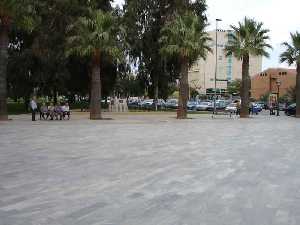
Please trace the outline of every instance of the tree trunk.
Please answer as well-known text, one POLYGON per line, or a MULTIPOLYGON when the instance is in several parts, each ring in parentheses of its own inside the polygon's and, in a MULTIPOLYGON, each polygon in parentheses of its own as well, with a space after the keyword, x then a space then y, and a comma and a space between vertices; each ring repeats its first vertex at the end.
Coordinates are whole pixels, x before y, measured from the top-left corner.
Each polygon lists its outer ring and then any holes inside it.
POLYGON ((296 83, 296 117, 299 118, 300 118, 300 62, 297 62, 297 68, 296 83))
POLYGON ((101 108, 101 84, 100 63, 100 59, 97 59, 93 64, 91 82, 91 86, 90 105, 90 119, 93 120, 98 120, 102 119, 101 108))
POLYGON ((8 120, 7 105, 7 71, 8 53, 8 44, 9 42, 8 33, 7 29, 3 28, 0 27, 0 121, 3 120, 8 120))
POLYGON ((250 85, 249 68, 249 55, 244 55, 242 61, 242 75, 241 94, 241 108, 240 117, 243 118, 249 118, 249 109, 250 93, 249 95, 250 89, 250 85))
POLYGON ((189 93, 188 74, 188 60, 185 58, 184 58, 181 63, 180 82, 179 93, 179 97, 177 115, 177 119, 187 119, 187 104, 189 93))

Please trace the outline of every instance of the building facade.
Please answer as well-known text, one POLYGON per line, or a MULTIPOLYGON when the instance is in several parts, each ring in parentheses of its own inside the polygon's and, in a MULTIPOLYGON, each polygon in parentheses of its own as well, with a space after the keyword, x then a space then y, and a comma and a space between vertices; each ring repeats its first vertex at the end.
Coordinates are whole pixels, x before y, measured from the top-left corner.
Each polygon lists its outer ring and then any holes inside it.
POLYGON ((279 88, 279 92, 280 96, 282 96, 286 94, 289 88, 295 87, 296 85, 296 70, 294 69, 275 68, 271 68, 257 74, 251 78, 251 96, 255 99, 259 99, 263 96, 267 94, 276 94, 278 93, 277 80, 280 80, 281 84, 279 88))
MULTIPOLYGON (((196 89, 199 93, 204 94, 208 94, 214 92, 215 82, 214 80, 215 76, 216 54, 215 48, 216 42, 216 31, 218 36, 217 72, 217 79, 227 80, 229 81, 242 78, 242 61, 237 59, 233 56, 226 57, 225 50, 224 52, 225 47, 228 42, 228 34, 232 31, 220 30, 208 32, 212 40, 209 44, 213 52, 208 53, 206 60, 200 59, 195 62, 192 66, 189 71, 189 81, 190 87, 196 89)), ((262 69, 262 57, 254 57, 250 56, 250 75, 258 74, 262 69)), ((222 81, 217 83, 217 89, 221 89, 224 92, 227 88, 227 82, 222 81)))

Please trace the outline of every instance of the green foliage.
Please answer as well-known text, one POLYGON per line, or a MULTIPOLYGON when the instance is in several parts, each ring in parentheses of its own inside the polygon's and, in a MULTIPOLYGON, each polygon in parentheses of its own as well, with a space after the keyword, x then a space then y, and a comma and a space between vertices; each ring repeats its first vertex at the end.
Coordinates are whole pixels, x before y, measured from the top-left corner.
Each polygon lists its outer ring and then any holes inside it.
POLYGON ((280 56, 280 60, 283 64, 283 62, 287 62, 290 66, 291 65, 295 63, 300 63, 300 33, 298 32, 294 33, 291 33, 292 44, 287 43, 289 42, 284 42, 283 45, 286 49, 280 56))
POLYGON ((168 57, 172 56, 176 56, 181 59, 188 59, 191 64, 200 57, 205 59, 208 51, 212 51, 208 45, 208 42, 210 39, 208 35, 204 30, 205 24, 201 24, 196 15, 192 13, 187 13, 183 15, 177 15, 176 18, 165 25, 161 32, 162 36, 161 37, 160 42, 162 46, 161 50, 161 54, 168 57))
POLYGON ((287 91, 286 97, 288 101, 288 102, 295 103, 296 101, 296 87, 290 87, 287 91))
POLYGON ((239 22, 239 26, 231 26, 233 32, 228 34, 228 38, 229 40, 225 50, 228 56, 233 54, 236 58, 241 59, 246 55, 263 56, 268 57, 269 53, 265 50, 272 47, 266 42, 270 39, 268 35, 269 30, 263 28, 263 23, 256 22, 255 20, 245 17, 243 22, 239 22))
POLYGON ((192 88, 190 88, 190 97, 192 98, 196 98, 199 94, 199 93, 196 89, 192 88))
POLYGON ((228 93, 232 95, 238 95, 240 94, 241 84, 241 80, 239 79, 235 79, 237 80, 234 80, 230 82, 229 83, 227 89, 228 93))
POLYGON ((128 51, 131 61, 138 64, 138 76, 140 79, 140 83, 145 91, 146 88, 154 98, 159 96, 155 96, 155 88, 159 88, 159 95, 161 94, 162 86, 167 86, 165 77, 170 77, 170 71, 167 71, 166 62, 161 56, 159 52, 160 44, 159 45, 160 31, 165 21, 167 1, 151 0, 148 1, 140 0, 125 1, 123 23, 126 31, 125 40, 128 46, 128 51))
POLYGON ((13 115, 23 114, 28 113, 28 110, 27 112, 26 107, 24 103, 8 103, 8 114, 13 115))
POLYGON ((39 20, 36 16, 36 5, 33 0, 1 0, 0 5, 0 27, 5 27, 9 30, 13 24, 23 28, 29 31, 33 30, 37 24, 39 20))
POLYGON ((140 82, 139 77, 137 77, 131 74, 120 77, 119 77, 117 81, 115 90, 117 96, 127 97, 132 96, 140 96, 144 94, 144 90, 140 84, 140 82))
POLYGON ((89 15, 85 17, 80 17, 75 23, 70 25, 68 29, 71 36, 68 39, 66 52, 68 56, 75 54, 85 57, 99 57, 102 53, 107 54, 114 57, 120 57, 121 55, 120 49, 118 45, 118 38, 117 40, 118 31, 116 25, 116 18, 109 12, 104 12, 101 10, 96 10, 90 9, 89 15))
POLYGON ((15 99, 22 97, 28 99, 33 92, 39 96, 48 96, 54 100, 57 93, 73 99, 75 94, 84 96, 89 94, 91 67, 92 59, 101 55, 102 94, 106 96, 111 95, 114 91, 128 95, 143 95, 146 89, 151 97, 155 96, 157 86, 159 98, 165 98, 176 89, 175 81, 179 76, 180 62, 177 56, 167 57, 161 54, 161 30, 178 14, 183 15, 192 13, 200 26, 204 27, 206 23, 206 4, 204 0, 189 1, 153 0, 126 0, 124 10, 111 8, 111 0, 45 0, 41 1, 31 0, 1 0, 0 5, 0 30, 5 25, 9 35, 10 43, 8 65, 8 86, 9 96, 15 99), (137 70, 134 79, 130 74, 133 61, 137 70))
POLYGON ((269 100, 270 93, 267 93, 265 94, 260 97, 260 101, 264 102, 268 102, 269 100))

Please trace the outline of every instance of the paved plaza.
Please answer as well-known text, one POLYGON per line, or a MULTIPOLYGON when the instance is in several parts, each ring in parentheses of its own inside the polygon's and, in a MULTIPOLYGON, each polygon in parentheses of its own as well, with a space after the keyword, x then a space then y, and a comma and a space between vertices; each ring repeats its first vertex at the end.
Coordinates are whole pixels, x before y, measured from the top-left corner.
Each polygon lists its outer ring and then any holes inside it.
POLYGON ((284 116, 274 117, 263 115, 243 120, 221 116, 213 119, 208 115, 191 115, 193 119, 177 121, 171 113, 129 114, 104 115, 114 120, 89 121, 86 114, 78 114, 70 121, 44 121, 30 122, 30 115, 15 116, 12 121, 0 123, 0 225, 296 225, 300 224, 300 120, 284 116))

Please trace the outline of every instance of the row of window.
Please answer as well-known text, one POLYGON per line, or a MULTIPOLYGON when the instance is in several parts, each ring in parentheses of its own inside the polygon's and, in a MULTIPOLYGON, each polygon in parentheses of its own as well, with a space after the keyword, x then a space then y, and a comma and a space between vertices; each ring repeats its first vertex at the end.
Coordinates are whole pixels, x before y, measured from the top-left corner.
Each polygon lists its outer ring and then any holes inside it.
POLYGON ((279 75, 287 75, 287 72, 279 72, 279 75))
MULTIPOLYGON (((287 72, 279 72, 279 75, 283 75, 281 76, 286 75, 287 75, 287 72)), ((269 75, 266 73, 260 73, 260 76, 263 77, 269 75)))

